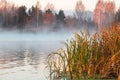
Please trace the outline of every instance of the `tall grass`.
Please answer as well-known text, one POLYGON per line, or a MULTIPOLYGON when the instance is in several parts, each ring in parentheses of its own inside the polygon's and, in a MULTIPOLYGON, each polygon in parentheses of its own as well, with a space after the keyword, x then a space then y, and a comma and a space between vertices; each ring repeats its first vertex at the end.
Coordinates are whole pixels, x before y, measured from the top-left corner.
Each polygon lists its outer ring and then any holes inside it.
POLYGON ((75 36, 71 40, 64 43, 65 44, 65 48, 62 48, 48 55, 48 62, 50 70, 50 75, 52 80, 60 79, 67 80, 74 80, 89 79, 93 79, 100 78, 98 79, 105 78, 118 78, 116 77, 120 76, 120 31, 119 24, 115 25, 111 25, 109 29, 102 29, 102 30, 99 34, 95 33, 94 35, 89 34, 89 32, 81 32, 80 34, 76 33, 74 34, 75 36))

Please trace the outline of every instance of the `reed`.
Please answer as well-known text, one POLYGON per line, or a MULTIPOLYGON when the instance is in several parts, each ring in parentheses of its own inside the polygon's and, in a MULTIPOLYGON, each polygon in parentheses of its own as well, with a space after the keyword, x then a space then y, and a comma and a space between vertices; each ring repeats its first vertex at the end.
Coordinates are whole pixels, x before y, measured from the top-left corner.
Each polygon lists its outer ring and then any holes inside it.
POLYGON ((110 78, 110 79, 119 77, 120 71, 120 29, 119 27, 120 25, 114 24, 116 25, 111 25, 109 29, 105 29, 105 28, 99 33, 94 33, 96 34, 92 35, 88 32, 81 32, 80 34, 76 33, 73 35, 75 35, 71 40, 64 43, 65 44, 65 48, 62 48, 48 55, 48 62, 50 70, 50 75, 52 80, 60 79, 67 80, 74 80, 89 79, 93 79, 110 78))

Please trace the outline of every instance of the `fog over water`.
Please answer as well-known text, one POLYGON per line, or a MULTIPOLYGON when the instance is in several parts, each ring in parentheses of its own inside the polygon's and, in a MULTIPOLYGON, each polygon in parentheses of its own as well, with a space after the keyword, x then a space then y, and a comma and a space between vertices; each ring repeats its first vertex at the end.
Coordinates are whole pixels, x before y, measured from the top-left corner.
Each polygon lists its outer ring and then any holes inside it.
POLYGON ((1 40, 0 38, 0 41, 25 41, 23 40, 27 41, 25 40, 30 41, 63 41, 67 39, 69 36, 70 38, 70 34, 69 33, 61 34, 50 33, 46 34, 47 33, 35 34, 21 33, 1 33, 0 36, 1 40))
POLYGON ((90 26, 88 27, 80 27, 76 28, 72 27, 68 28, 62 27, 58 29, 52 29, 48 27, 44 27, 43 30, 41 27, 40 29, 38 28, 35 29, 37 31, 34 31, 34 29, 34 28, 29 29, 27 28, 22 30, 16 29, 11 30, 7 29, 9 30, 4 29, 0 29, 0 41, 65 41, 70 39, 76 32, 79 33, 82 31, 83 32, 88 30, 90 33, 94 33, 95 32, 95 28, 90 26))
MULTIPOLYGON (((19 31, 21 30, 7 30, 9 31, 4 30, 0 30, 0 80, 36 80, 49 80, 49 70, 47 67, 47 58, 48 54, 59 49, 60 48, 64 47, 64 44, 61 43, 67 41, 65 40, 70 40, 73 36, 75 32, 81 33, 79 32, 85 30, 83 28, 79 29, 67 29, 63 28, 56 31, 47 29, 35 32, 30 32, 27 30, 19 31)), ((92 29, 89 30, 92 32, 92 29)))
POLYGON ((14 79, 17 80, 49 80, 49 69, 45 66, 47 66, 47 58, 48 54, 52 52, 57 50, 58 49, 63 47, 64 45, 60 43, 64 41, 72 37, 74 30, 73 32, 66 30, 67 31, 60 30, 62 31, 50 31, 52 32, 47 31, 43 31, 35 33, 22 31, 23 32, 15 30, 11 31, 10 30, 6 31, 2 30, 0 33, 0 80, 10 80, 14 79))

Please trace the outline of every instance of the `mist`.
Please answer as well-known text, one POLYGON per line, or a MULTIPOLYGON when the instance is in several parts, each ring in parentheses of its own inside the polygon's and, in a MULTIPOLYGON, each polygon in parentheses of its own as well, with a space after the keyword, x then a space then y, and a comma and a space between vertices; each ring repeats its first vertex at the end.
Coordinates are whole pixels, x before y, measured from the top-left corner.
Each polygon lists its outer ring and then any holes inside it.
POLYGON ((70 37, 72 34, 72 32, 66 32, 62 31, 56 32, 45 32, 47 31, 34 33, 24 32, 10 31, 3 31, 5 32, 0 32, 0 41, 64 41, 69 38, 70 38, 70 37))

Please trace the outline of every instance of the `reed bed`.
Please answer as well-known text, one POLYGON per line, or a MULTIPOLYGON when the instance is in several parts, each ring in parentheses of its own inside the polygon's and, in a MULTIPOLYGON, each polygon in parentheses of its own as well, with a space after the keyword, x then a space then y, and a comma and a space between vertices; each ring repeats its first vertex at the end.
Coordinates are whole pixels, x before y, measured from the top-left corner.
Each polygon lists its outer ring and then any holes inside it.
POLYGON ((50 71, 50 76, 51 80, 83 80, 90 79, 88 80, 101 79, 116 79, 120 77, 120 24, 113 24, 115 25, 111 25, 109 29, 105 29, 104 27, 100 33, 96 33, 92 35, 88 32, 81 32, 80 34, 76 33, 75 33, 73 38, 69 41, 65 42, 65 47, 58 50, 48 55, 48 64, 50 71))

